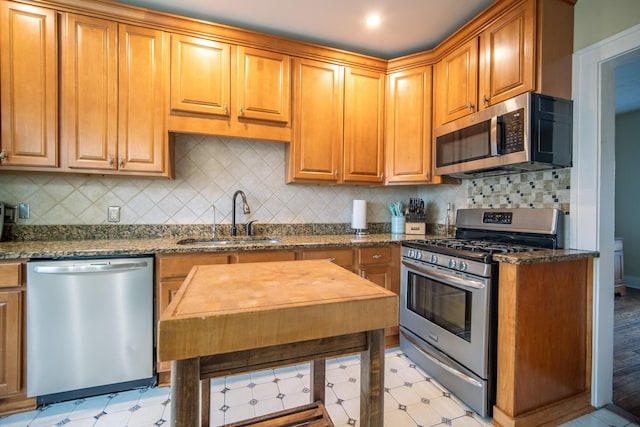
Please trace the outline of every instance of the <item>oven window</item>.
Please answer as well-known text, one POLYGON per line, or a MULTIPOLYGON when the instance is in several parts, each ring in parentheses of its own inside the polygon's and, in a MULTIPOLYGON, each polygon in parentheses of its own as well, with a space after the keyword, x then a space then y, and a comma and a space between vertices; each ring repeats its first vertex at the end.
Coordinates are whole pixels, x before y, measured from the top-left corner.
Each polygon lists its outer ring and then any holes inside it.
POLYGON ((471 319, 472 297, 471 292, 430 279, 412 272, 408 272, 407 303, 407 308, 420 316, 469 342, 471 338, 471 319))

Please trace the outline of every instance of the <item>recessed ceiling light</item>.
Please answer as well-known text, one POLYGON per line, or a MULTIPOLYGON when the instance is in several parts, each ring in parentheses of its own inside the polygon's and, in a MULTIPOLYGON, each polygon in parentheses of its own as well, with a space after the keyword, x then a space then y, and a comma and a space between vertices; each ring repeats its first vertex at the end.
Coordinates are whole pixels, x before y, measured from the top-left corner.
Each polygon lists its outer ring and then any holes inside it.
POLYGON ((379 15, 373 14, 371 15, 369 15, 366 20, 367 26, 372 27, 377 27, 380 23, 381 19, 379 15))

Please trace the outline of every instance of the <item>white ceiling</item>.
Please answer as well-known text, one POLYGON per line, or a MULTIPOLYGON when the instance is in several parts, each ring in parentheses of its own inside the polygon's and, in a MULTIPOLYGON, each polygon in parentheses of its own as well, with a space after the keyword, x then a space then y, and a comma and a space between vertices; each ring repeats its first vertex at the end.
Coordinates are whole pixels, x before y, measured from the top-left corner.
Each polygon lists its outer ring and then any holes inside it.
MULTIPOLYGON (((491 4, 492 0, 183 0, 118 0, 123 3, 238 27, 342 49, 386 59, 393 58, 433 48, 465 23, 491 4), (380 14, 381 20, 379 27, 371 29, 365 25, 366 17, 372 13, 380 14)), ((640 62, 619 67, 616 71, 616 110, 619 114, 640 108, 640 62)))
POLYGON ((201 0, 119 0, 120 2, 262 32, 315 43, 387 59, 393 58, 432 48, 494 1, 492 0, 201 0), (382 18, 379 27, 374 29, 367 28, 365 22, 367 15, 377 13, 382 18))

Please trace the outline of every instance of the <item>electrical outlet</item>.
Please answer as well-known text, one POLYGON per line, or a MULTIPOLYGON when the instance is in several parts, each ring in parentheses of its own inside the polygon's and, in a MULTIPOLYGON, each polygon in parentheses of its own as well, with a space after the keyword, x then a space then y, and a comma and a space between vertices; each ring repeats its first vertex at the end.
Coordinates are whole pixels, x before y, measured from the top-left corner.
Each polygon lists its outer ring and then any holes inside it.
POLYGON ((26 203, 20 203, 18 206, 18 218, 21 219, 29 219, 30 217, 30 204, 26 203))
POLYGON ((119 222, 120 220, 120 206, 109 206, 108 209, 108 222, 119 222))

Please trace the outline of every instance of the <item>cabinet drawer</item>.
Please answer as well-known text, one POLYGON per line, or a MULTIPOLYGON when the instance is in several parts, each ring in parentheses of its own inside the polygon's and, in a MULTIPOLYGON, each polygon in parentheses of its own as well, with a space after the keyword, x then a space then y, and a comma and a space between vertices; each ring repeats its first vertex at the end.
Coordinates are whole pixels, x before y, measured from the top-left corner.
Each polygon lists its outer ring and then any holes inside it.
POLYGON ((306 260, 328 259, 338 265, 350 268, 353 264, 353 250, 350 248, 345 248, 343 249, 330 249, 308 250, 303 251, 301 255, 301 259, 306 260))
POLYGON ((195 265, 226 264, 229 262, 229 254, 225 253, 218 254, 210 253, 175 255, 169 255, 157 257, 158 273, 158 278, 160 279, 176 277, 186 277, 191 269, 195 265))
POLYGON ((296 255, 294 251, 288 251, 269 250, 267 251, 240 251, 238 254, 238 263, 264 262, 283 261, 291 261, 296 259, 296 255))
POLYGON ((358 253, 358 265, 375 264, 387 264, 391 262, 391 247, 387 246, 383 247, 371 247, 359 248, 358 253))
POLYGON ((13 263, 6 263, 0 264, 0 287, 18 287, 22 285, 22 264, 18 262, 13 263))

